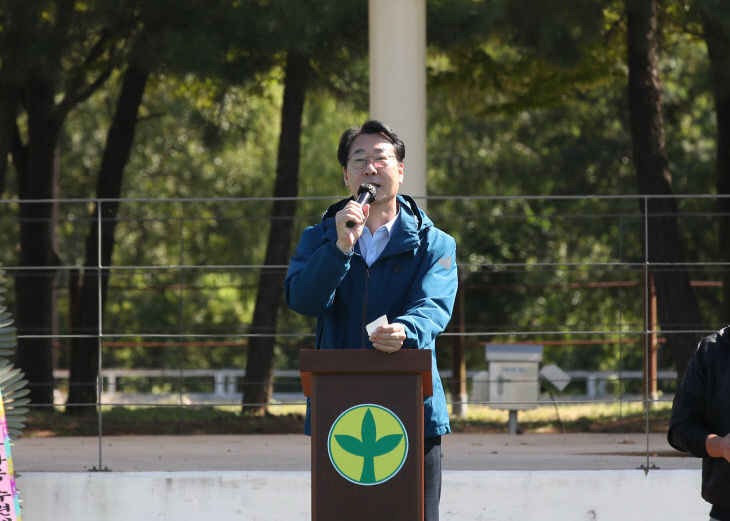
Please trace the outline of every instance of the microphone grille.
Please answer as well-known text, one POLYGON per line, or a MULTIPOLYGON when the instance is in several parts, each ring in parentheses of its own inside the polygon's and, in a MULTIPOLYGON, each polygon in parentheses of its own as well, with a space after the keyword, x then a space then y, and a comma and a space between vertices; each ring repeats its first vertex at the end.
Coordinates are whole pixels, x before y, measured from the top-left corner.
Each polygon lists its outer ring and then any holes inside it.
POLYGON ((376 197, 376 192, 375 188, 372 184, 366 183, 364 183, 359 186, 358 193, 358 195, 368 192, 372 198, 374 201, 376 197))

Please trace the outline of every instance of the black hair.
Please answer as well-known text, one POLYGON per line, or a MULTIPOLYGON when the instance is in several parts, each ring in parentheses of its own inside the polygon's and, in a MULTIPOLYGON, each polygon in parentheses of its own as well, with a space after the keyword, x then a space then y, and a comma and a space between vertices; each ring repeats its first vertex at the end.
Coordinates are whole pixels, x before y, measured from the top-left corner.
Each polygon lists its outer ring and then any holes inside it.
POLYGON ((402 162, 405 156, 405 145, 398 135, 394 132, 385 124, 377 120, 368 120, 360 127, 352 127, 344 131, 340 138, 337 155, 339 161, 342 166, 346 167, 350 149, 353 141, 361 134, 379 134, 387 140, 394 146, 397 159, 399 163, 402 162))

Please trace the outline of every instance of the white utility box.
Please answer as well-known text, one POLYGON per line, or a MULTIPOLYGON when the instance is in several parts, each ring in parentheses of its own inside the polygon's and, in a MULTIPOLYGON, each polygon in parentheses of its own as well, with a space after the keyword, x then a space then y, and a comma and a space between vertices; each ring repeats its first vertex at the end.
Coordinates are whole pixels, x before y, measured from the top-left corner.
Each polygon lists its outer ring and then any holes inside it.
POLYGON ((489 395, 490 407, 514 411, 535 408, 539 397, 539 364, 542 360, 543 345, 531 344, 486 344, 486 359, 489 364, 489 395))

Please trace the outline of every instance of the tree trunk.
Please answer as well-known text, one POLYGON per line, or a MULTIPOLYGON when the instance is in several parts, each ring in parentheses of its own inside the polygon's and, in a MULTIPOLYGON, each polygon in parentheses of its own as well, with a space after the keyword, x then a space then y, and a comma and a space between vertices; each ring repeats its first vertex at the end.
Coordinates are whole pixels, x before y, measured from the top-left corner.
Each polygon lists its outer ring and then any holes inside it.
MULTIPOLYGON (((633 156, 640 194, 669 195, 673 193, 666 154, 662 114, 662 97, 658 71, 657 40, 657 6, 655 0, 626 0, 629 78, 628 93, 633 156)), ((655 198, 641 203, 648 220, 648 242, 645 246, 647 258, 654 278, 658 305, 659 322, 672 353, 678 373, 682 375, 690 358, 696 347, 699 335, 693 333, 671 332, 701 328, 697 302, 686 267, 682 266, 684 256, 677 223, 677 204, 673 198, 655 198)))
MULTIPOLYGON (((730 28, 727 24, 730 18, 730 10, 726 6, 724 16, 718 17, 717 5, 712 11, 704 10, 702 14, 704 36, 709 56, 716 113, 717 131, 716 185, 718 194, 730 194, 730 28)), ((718 260, 722 262, 730 262, 730 198, 720 198, 717 203, 720 214, 718 240, 718 260)), ((721 311, 721 325, 730 324, 730 266, 726 266, 722 271, 723 285, 723 299, 721 311)))
POLYGON ((53 248, 53 203, 48 201, 54 196, 54 181, 56 174, 55 151, 59 126, 54 105, 54 91, 51 83, 33 78, 25 86, 25 105, 28 116, 28 145, 24 148, 17 142, 13 154, 18 177, 19 197, 24 201, 20 206, 20 245, 19 266, 29 268, 20 272, 15 276, 16 308, 18 335, 17 365, 25 374, 29 382, 31 402, 35 404, 53 404, 53 318, 55 310, 54 281, 58 258, 53 248))
POLYGON ((278 314, 283 296, 284 272, 279 268, 267 268, 276 265, 286 265, 289 259, 296 206, 296 199, 283 199, 297 196, 302 118, 309 66, 307 58, 289 51, 286 65, 280 136, 274 194, 274 201, 265 257, 265 265, 260 274, 251 332, 262 336, 250 336, 243 393, 243 412, 247 414, 263 414, 271 397, 274 355, 275 336, 278 314))
POLYGON ((17 114, 17 88, 15 88, 5 79, 6 73, 4 67, 0 73, 0 197, 4 193, 6 184, 6 176, 8 161, 8 157, 12 149, 11 145, 13 140, 15 129, 15 122, 17 114))
MULTIPOLYGON (((99 270, 99 265, 110 266, 114 247, 114 234, 117 221, 119 201, 114 200, 100 202, 95 206, 85 245, 84 272, 72 279, 79 285, 71 290, 70 311, 72 332, 77 335, 90 335, 86 338, 75 338, 71 341, 69 391, 66 412, 72 415, 94 414, 97 397, 97 382, 99 362, 99 348, 100 319, 106 300, 110 272, 106 269, 99 270), (99 218, 101 214, 101 247, 99 243, 99 218)), ((99 199, 120 199, 124 169, 129 159, 134 137, 138 111, 148 77, 148 72, 132 64, 125 73, 113 120, 109 130, 97 181, 96 194, 99 199)))

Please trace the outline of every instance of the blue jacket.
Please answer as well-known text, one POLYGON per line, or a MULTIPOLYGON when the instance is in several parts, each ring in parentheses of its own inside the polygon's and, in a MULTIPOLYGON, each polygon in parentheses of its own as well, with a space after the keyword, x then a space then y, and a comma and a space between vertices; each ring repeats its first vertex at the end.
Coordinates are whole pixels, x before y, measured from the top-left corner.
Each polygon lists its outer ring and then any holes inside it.
MULTIPOLYGON (((450 319, 458 284, 455 254, 456 247, 454 238, 435 227, 432 222, 410 197, 398 195, 400 214, 391 231, 390 240, 377 261, 369 268, 361 256, 358 244, 350 255, 343 253, 336 247, 337 235, 334 216, 348 201, 343 200, 327 209, 320 223, 305 229, 289 266, 285 282, 285 296, 289 307, 302 314, 317 317, 316 348, 321 349, 345 348, 356 349, 373 349, 364 326, 385 313, 389 323, 398 322, 405 326, 406 338, 402 348, 431 349, 433 395, 424 399, 425 437, 439 436, 450 432, 446 401, 436 362, 435 339, 446 327, 450 319)), ((305 432, 310 432, 308 408, 305 432)))

